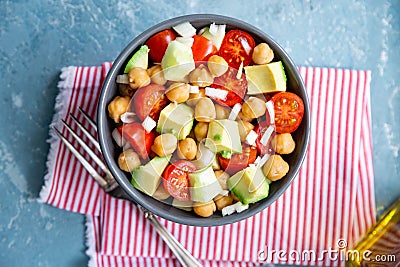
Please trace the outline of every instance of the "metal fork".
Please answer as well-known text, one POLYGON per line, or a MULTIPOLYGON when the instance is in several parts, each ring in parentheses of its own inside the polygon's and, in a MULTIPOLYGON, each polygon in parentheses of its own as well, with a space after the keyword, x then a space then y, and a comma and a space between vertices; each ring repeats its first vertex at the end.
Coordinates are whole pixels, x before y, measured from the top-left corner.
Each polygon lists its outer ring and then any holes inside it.
MULTIPOLYGON (((84 167, 106 192, 116 197, 132 200, 119 186, 115 179, 105 164, 71 127, 65 120, 61 120, 66 129, 70 132, 72 136, 100 168, 105 174, 104 176, 100 175, 96 170, 60 131, 53 125, 52 128, 66 146, 77 158, 84 167)), ((136 203, 135 204, 160 235, 183 266, 202 266, 175 238, 155 216, 155 215, 136 203)), ((69 115, 83 133, 101 154, 100 145, 96 139, 83 124, 71 113, 69 115)), ((89 123, 92 128, 97 132, 97 125, 85 111, 79 108, 79 112, 81 112, 83 116, 89 123)))

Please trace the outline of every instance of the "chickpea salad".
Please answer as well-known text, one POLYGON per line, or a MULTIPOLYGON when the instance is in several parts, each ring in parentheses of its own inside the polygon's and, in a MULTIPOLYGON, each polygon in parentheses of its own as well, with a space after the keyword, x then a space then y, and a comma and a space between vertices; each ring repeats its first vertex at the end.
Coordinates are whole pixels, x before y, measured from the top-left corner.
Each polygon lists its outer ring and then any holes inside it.
POLYGON ((108 115, 116 123, 112 135, 116 145, 121 149, 117 160, 120 169, 129 175, 133 186, 144 193, 166 203, 170 203, 175 207, 192 212, 202 217, 208 217, 217 212, 224 216, 247 209, 251 204, 268 197, 270 183, 283 178, 288 173, 290 166, 284 159, 285 155, 293 152, 296 145, 291 135, 300 125, 304 112, 304 104, 299 96, 287 90, 286 76, 282 62, 274 58, 274 52, 267 43, 257 43, 249 33, 238 29, 227 30, 226 25, 213 24, 201 29, 195 29, 189 21, 154 34, 136 50, 116 80, 119 92, 108 105, 108 115))

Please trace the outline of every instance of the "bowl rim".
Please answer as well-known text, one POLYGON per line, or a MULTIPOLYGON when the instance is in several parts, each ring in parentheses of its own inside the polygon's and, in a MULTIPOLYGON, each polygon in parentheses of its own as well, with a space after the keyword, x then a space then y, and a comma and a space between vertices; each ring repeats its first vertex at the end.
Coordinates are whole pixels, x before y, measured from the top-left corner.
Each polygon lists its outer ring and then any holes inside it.
POLYGON ((268 207, 278 199, 286 190, 296 177, 303 162, 306 156, 309 142, 310 130, 310 112, 308 95, 302 78, 299 71, 293 61, 284 49, 270 36, 256 27, 248 23, 238 19, 222 15, 212 14, 190 14, 176 17, 160 22, 144 31, 132 40, 122 51, 115 60, 104 81, 102 86, 97 108, 98 138, 103 156, 108 167, 123 190, 131 197, 133 202, 142 206, 154 214, 167 220, 182 224, 194 226, 219 226, 234 223, 251 217, 255 215, 268 207), (156 33, 162 30, 171 28, 173 26, 186 21, 193 22, 222 23, 234 26, 248 32, 253 35, 257 35, 268 41, 268 44, 273 47, 274 51, 277 51, 285 65, 285 69, 290 69, 303 94, 302 98, 304 105, 305 135, 304 142, 299 153, 300 157, 295 166, 290 166, 293 168, 292 175, 289 180, 276 190, 274 196, 265 200, 265 202, 243 212, 228 216, 215 218, 189 217, 179 217, 171 213, 167 210, 160 209, 146 202, 141 192, 133 187, 126 177, 124 179, 119 176, 121 172, 114 159, 114 155, 108 150, 105 135, 107 131, 109 131, 106 123, 107 117, 106 111, 107 107, 106 96, 115 81, 116 76, 125 63, 128 57, 136 50, 139 45, 144 44, 147 39, 156 33))

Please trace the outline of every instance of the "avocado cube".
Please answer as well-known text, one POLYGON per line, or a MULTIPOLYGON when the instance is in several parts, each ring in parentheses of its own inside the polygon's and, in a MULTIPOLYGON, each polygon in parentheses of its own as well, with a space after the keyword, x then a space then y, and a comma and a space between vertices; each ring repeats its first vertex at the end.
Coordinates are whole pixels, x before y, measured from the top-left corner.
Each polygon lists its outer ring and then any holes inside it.
POLYGON ((172 81, 183 81, 188 74, 195 68, 195 64, 192 51, 190 47, 178 41, 174 40, 168 44, 167 48, 162 59, 161 64, 165 78, 166 79, 172 81))
POLYGON ((246 204, 254 203, 258 201, 267 197, 269 192, 269 185, 261 169, 253 166, 250 166, 230 177, 227 182, 228 187, 231 192, 239 199, 241 203, 246 204))
POLYGON ((124 70, 124 73, 129 73, 129 72, 132 68, 139 67, 145 69, 149 68, 148 67, 148 55, 150 50, 147 45, 142 45, 140 48, 132 57, 128 62, 124 70))
POLYGON ((248 66, 244 67, 245 72, 248 83, 248 90, 247 94, 252 95, 256 94, 282 91, 286 91, 286 77, 283 65, 281 61, 273 62, 268 64, 248 66))
POLYGON ((171 158, 171 155, 164 157, 155 157, 145 165, 143 165, 133 171, 131 183, 137 189, 151 196, 155 193, 160 183, 162 174, 169 163, 171 158))
POLYGON ((212 151, 216 153, 223 151, 227 151, 233 153, 241 153, 242 149, 238 127, 238 122, 231 120, 224 119, 226 120, 215 120, 209 123, 209 126, 206 141, 204 145, 212 151))
POLYGON ((206 169, 191 173, 189 173, 190 190, 191 196, 192 201, 201 202, 207 202, 211 200, 220 193, 221 193, 222 189, 217 179, 211 166, 206 168, 206 169))
POLYGON ((178 140, 182 140, 186 138, 189 134, 192 128, 193 124, 194 116, 194 112, 192 108, 185 104, 171 103, 163 109, 160 114, 158 121, 156 131, 162 134, 165 133, 171 133, 175 135, 178 140))

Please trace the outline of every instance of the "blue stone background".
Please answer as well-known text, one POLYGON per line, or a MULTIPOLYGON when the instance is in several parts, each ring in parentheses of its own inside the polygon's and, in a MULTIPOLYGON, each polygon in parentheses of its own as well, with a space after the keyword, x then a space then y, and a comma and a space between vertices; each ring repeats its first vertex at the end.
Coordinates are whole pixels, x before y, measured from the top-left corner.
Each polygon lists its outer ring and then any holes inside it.
POLYGON ((400 114, 400 45, 400 1, 352 0, 323 1, 299 0, 240 1, 232 0, 218 2, 205 0, 187 1, 170 1, 166 0, 146 1, 89 0, 85 1, 0 0, 0 189, 0 266, 86 266, 88 259, 85 254, 84 237, 84 219, 82 215, 75 214, 37 203, 36 199, 43 183, 46 159, 49 146, 46 141, 52 116, 60 68, 70 65, 95 65, 115 59, 121 49, 133 38, 148 27, 171 17, 194 13, 211 13, 227 15, 249 22, 269 34, 287 50, 297 65, 372 69, 371 99, 372 105, 372 122, 377 213, 381 213, 400 193, 400 114))

